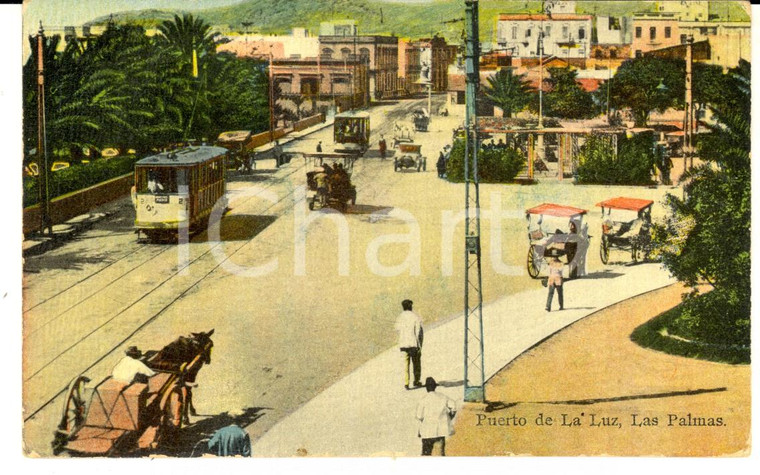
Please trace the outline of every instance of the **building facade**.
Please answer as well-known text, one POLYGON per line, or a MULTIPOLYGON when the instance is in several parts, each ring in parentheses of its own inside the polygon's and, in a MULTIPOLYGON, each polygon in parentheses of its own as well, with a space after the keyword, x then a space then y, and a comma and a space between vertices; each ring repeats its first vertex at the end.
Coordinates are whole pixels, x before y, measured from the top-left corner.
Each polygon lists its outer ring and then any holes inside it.
POLYGON ((567 59, 580 58, 588 58, 590 54, 592 30, 592 15, 561 14, 548 15, 542 14, 502 14, 498 16, 497 31, 497 41, 499 49, 507 49, 511 51, 513 57, 522 58, 532 58, 540 55, 539 46, 539 37, 543 38, 543 56, 555 56, 567 59))
POLYGON ((377 99, 397 96, 399 92, 398 81, 399 73, 398 50, 398 36, 380 36, 360 35, 348 36, 320 35, 319 40, 320 57, 324 60, 362 61, 366 62, 369 73, 369 91, 373 99, 377 99))
POLYGON ((749 22, 680 22, 679 27, 681 41, 685 42, 687 37, 692 37, 695 42, 709 40, 711 51, 710 59, 706 62, 712 64, 719 65, 725 68, 732 68, 738 66, 740 58, 751 62, 751 30, 749 22))
POLYGON ((369 75, 366 61, 358 60, 311 58, 294 59, 277 59, 272 62, 272 79, 275 86, 280 88, 281 96, 302 95, 314 103, 326 101, 336 103, 341 109, 358 108, 369 106, 369 75))
POLYGON ((633 16, 633 37, 631 45, 631 57, 640 57, 647 52, 681 44, 681 33, 679 27, 679 23, 675 13, 664 13, 662 14, 638 14, 633 16))

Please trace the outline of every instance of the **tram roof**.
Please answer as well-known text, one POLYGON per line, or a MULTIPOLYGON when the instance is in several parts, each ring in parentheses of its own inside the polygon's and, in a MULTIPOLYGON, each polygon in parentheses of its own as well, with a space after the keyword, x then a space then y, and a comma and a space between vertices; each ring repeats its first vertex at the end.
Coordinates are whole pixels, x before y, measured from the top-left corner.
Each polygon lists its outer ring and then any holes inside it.
POLYGON ((193 146, 162 153, 144 158, 135 163, 138 165, 171 165, 178 166, 195 164, 204 162, 229 152, 226 148, 214 146, 193 146))
POLYGON ((369 112, 363 111, 347 111, 335 115, 335 118, 369 118, 370 116, 369 112))

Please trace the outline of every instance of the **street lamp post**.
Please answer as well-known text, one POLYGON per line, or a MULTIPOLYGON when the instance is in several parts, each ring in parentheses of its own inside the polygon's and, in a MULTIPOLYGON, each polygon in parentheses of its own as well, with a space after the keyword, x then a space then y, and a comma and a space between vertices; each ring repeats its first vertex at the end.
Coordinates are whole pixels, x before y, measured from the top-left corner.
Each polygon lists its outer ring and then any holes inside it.
POLYGON ((41 21, 37 37, 38 81, 38 140, 37 155, 39 163, 39 175, 38 186, 40 191, 41 223, 41 233, 47 228, 48 233, 52 235, 52 224, 50 219, 49 198, 49 187, 48 180, 49 176, 48 157, 46 138, 45 107, 44 74, 44 42, 45 38, 42 23, 41 21))

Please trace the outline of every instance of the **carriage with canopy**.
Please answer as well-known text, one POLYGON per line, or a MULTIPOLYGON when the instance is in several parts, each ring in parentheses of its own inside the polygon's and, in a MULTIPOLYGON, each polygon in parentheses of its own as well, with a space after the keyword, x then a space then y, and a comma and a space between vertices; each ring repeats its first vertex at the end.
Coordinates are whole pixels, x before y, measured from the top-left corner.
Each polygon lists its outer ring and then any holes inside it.
POLYGON ((600 256, 602 263, 608 264, 611 249, 615 249, 630 252, 632 262, 647 260, 652 248, 652 242, 651 209, 654 201, 642 199, 623 197, 616 197, 601 202, 596 205, 602 209, 602 236, 600 244, 600 256))
POLYGON ((529 246, 526 265, 529 274, 533 279, 538 278, 547 265, 545 258, 551 255, 559 256, 561 261, 568 267, 568 277, 573 278, 585 274, 585 259, 590 237, 587 233, 587 224, 582 223, 587 210, 574 207, 550 203, 545 203, 526 210, 526 217, 528 224, 528 232, 529 246))
POLYGON ((148 351, 139 359, 156 373, 145 381, 135 381, 130 384, 123 383, 109 376, 94 386, 90 386, 91 379, 84 375, 77 376, 68 387, 61 418, 52 443, 54 454, 66 453, 76 456, 120 456, 155 450, 173 440, 184 423, 188 422, 188 411, 192 411, 192 394, 190 388, 202 366, 211 362, 212 331, 192 334, 189 338, 182 336, 158 351, 148 351))

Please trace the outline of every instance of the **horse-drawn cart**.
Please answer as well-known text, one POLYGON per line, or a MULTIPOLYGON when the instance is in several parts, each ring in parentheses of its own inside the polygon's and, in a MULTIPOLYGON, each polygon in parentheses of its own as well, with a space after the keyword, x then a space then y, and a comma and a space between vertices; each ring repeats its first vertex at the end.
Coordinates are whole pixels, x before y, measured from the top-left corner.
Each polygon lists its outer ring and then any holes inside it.
POLYGON ((632 261, 647 260, 652 249, 651 220, 651 208, 653 204, 652 200, 622 197, 617 197, 600 202, 596 205, 602 209, 602 238, 600 244, 600 258, 603 264, 608 264, 610 251, 614 248, 630 252, 632 261))
POLYGON ((568 268, 568 276, 572 278, 585 274, 585 259, 590 237, 587 234, 587 225, 583 225, 583 218, 587 210, 573 207, 549 203, 545 203, 527 210, 529 248, 527 256, 527 271, 532 278, 538 278, 541 272, 547 266, 544 258, 552 255, 562 257, 568 268))
POLYGON ((209 363, 213 343, 210 338, 212 331, 204 333, 193 333, 191 337, 181 337, 160 350, 146 352, 142 361, 156 373, 145 382, 123 383, 109 376, 93 387, 87 386, 92 380, 83 374, 76 377, 68 387, 62 415, 52 444, 55 455, 63 452, 77 456, 111 456, 152 451, 172 440, 187 418, 187 414, 192 406, 192 396, 189 385, 193 383, 201 366, 209 363))
POLYGON ((336 153, 316 153, 314 154, 304 154, 307 182, 307 187, 311 194, 307 197, 309 209, 332 207, 341 211, 347 211, 348 203, 355 204, 357 195, 356 188, 351 182, 351 175, 356 157, 350 154, 336 153))

